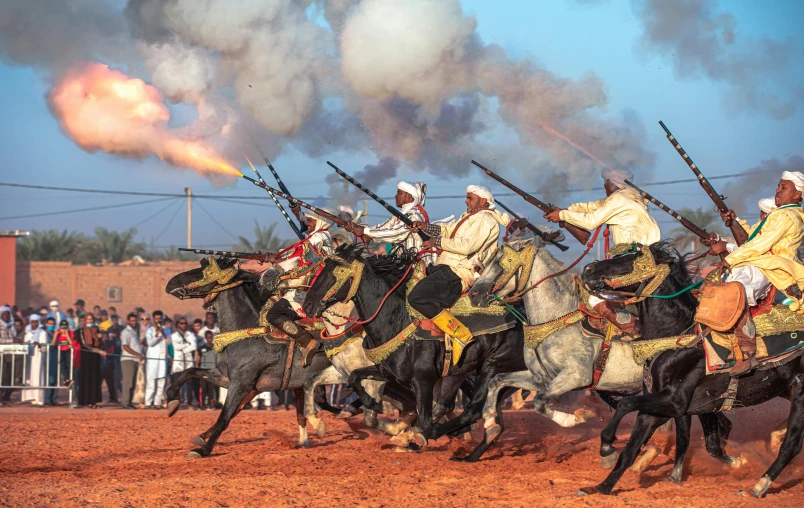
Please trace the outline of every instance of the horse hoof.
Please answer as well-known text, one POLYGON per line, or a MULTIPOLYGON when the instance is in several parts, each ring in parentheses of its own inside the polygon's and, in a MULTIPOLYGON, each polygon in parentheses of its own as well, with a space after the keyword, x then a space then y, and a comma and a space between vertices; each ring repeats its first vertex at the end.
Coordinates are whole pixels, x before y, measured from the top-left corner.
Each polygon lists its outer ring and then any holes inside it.
POLYGON ((298 441, 296 447, 299 448, 307 448, 309 445, 309 440, 305 440, 303 441, 298 441))
POLYGON ((668 479, 671 482, 676 484, 680 484, 682 481, 682 477, 681 473, 675 474, 677 473, 671 473, 671 474, 668 479))
POLYGON ((456 462, 467 462, 468 457, 453 456, 449 458, 449 461, 456 462))
POLYGON ((354 412, 350 411, 346 409, 344 409, 335 417, 338 419, 348 419, 354 416, 354 412))
POLYGON ((737 457, 731 456, 733 457, 729 457, 729 461, 728 465, 733 469, 738 469, 740 468, 748 462, 744 457, 740 456, 735 456, 737 457))
POLYGON ((597 416, 595 412, 588 410, 584 408, 579 408, 573 413, 576 420, 576 424, 583 423, 597 416))
POLYGON ((754 485, 751 490, 751 494, 756 498, 763 498, 765 495, 772 482, 767 476, 762 476, 754 485))
POLYGON ((326 432, 326 422, 322 419, 315 419, 318 421, 313 420, 309 420, 315 431, 317 436, 320 438, 325 436, 326 432))
POLYGON ((396 453, 418 453, 420 450, 415 449, 406 447, 396 447, 395 450, 396 453))
POLYGON ((641 474, 660 453, 660 449, 658 447, 651 445, 646 450, 643 454, 630 468, 634 473, 641 474))
POLYGON ((195 436, 190 440, 192 444, 194 444, 198 446, 204 446, 206 443, 204 439, 199 435, 195 436))
POLYGON ((421 433, 414 433, 410 442, 409 446, 415 446, 420 449, 426 446, 428 441, 421 433))
POLYGON ((187 453, 186 458, 191 458, 196 459, 201 458, 204 456, 202 454, 197 451, 194 450, 187 453))
POLYGON ((180 401, 178 400, 173 400, 169 402, 168 401, 168 406, 167 417, 172 417, 178 410, 180 405, 180 401))
POLYGON ((618 453, 614 452, 609 455, 605 456, 601 456, 601 467, 604 469, 613 469, 617 462, 618 458, 618 453))
POLYGON ((390 442, 395 445, 401 447, 405 447, 409 445, 413 436, 413 432, 409 430, 405 430, 405 431, 398 434, 389 439, 390 442))
POLYGON ((486 429, 485 436, 485 440, 487 444, 491 444, 498 438, 502 431, 500 424, 495 424, 490 427, 486 429))
POLYGON ((604 494, 598 486, 594 486, 590 487, 584 487, 580 489, 576 496, 584 496, 598 494, 604 494))

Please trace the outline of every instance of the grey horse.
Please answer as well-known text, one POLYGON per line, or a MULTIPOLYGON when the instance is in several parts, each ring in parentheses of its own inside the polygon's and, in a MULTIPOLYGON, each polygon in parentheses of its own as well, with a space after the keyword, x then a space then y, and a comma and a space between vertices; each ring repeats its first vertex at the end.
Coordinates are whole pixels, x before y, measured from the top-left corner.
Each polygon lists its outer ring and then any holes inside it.
MULTIPOLYGON (((547 337, 535 348, 525 345, 524 358, 529 370, 497 375, 491 382, 483 413, 486 440, 466 459, 477 460, 502 431, 495 404, 501 390, 506 387, 515 387, 535 391, 534 406, 537 412, 564 427, 571 427, 588 420, 596 414, 583 408, 569 414, 551 408, 550 404, 564 393, 590 386, 593 382, 594 364, 604 340, 584 336, 581 330, 581 322, 577 322, 556 331, 547 337)), ((469 293, 474 305, 491 305, 494 301, 492 293, 503 299, 517 288, 527 288, 546 277, 560 271, 564 268, 545 248, 539 239, 512 242, 501 246, 469 293), (519 278, 524 274, 528 274, 526 283, 519 278), (501 289, 498 282, 509 278, 501 289)), ((523 301, 529 324, 545 323, 563 317, 579 308, 579 293, 569 273, 550 278, 524 294, 523 301)), ((606 392, 639 392, 643 387, 643 367, 635 362, 630 342, 613 340, 607 364, 596 386, 596 390, 606 392)), ((734 468, 742 466, 744 459, 725 455, 718 440, 707 440, 707 452, 734 468)), ((683 454, 678 454, 670 479, 677 482, 681 481, 683 454)), ((603 467, 612 467, 617 457, 613 450, 601 450, 603 467)), ((718 420, 709 423, 730 428, 730 423, 721 416, 712 417, 718 420)), ((639 471, 648 465, 649 459, 641 462, 639 471)))

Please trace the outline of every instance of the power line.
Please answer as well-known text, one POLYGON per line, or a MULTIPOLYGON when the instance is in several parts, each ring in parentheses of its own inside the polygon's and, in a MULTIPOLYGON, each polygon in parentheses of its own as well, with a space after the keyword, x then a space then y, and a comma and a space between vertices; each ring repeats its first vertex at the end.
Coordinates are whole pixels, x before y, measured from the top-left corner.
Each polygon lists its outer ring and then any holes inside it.
POLYGON ((200 201, 196 201, 196 203, 207 216, 224 232, 236 241, 239 240, 231 233, 216 219, 214 217, 201 203, 200 201))
POLYGON ((154 243, 160 238, 161 238, 171 225, 175 219, 178 213, 181 209, 181 202, 178 202, 178 205, 171 218, 168 222, 163 230, 158 234, 156 238, 152 239, 153 244, 154 243))
POLYGON ((94 207, 78 209, 64 210, 52 212, 48 212, 16 216, 0 217, 0 220, 23 219, 28 218, 58 215, 91 211, 103 210, 107 209, 138 205, 163 201, 167 200, 172 198, 160 198, 156 199, 132 202, 94 207))
POLYGON ((159 210, 153 214, 142 220, 129 228, 129 229, 138 227, 153 218, 162 213, 169 208, 175 204, 174 202, 170 202, 164 207, 159 210))
MULTIPOLYGON (((127 191, 62 187, 35 185, 0 182, 0 186, 58 191, 126 195, 172 197, 186 198, 186 194, 127 191)), ((228 195, 211 195, 194 195, 195 198, 247 200, 264 200, 269 199, 262 196, 228 195)), ((707 177, 708 180, 716 180, 736 178, 754 174, 775 172, 773 170, 758 170, 707 177)), ((690 178, 644 183, 640 184, 641 187, 671 185, 698 182, 698 178, 690 178)), ((590 189, 574 188, 552 191, 551 194, 567 194, 571 193, 603 190, 603 187, 595 187, 590 189)), ((465 193, 455 195, 443 195, 427 196, 428 200, 465 198, 465 193)), ((501 197, 516 196, 513 192, 503 192, 495 194, 501 197)), ((315 200, 318 196, 296 197, 300 200, 315 200)), ((385 197, 384 199, 393 199, 393 197, 385 197)))

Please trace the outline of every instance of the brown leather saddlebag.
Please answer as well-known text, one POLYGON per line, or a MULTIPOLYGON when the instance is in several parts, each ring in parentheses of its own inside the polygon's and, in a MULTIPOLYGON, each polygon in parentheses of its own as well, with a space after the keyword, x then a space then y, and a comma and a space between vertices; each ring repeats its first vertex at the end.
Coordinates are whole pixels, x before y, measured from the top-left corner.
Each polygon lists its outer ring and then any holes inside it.
POLYGON ((700 301, 695 317, 695 321, 722 332, 732 330, 745 307, 745 290, 740 282, 728 282, 717 284, 705 282, 701 288, 700 301))

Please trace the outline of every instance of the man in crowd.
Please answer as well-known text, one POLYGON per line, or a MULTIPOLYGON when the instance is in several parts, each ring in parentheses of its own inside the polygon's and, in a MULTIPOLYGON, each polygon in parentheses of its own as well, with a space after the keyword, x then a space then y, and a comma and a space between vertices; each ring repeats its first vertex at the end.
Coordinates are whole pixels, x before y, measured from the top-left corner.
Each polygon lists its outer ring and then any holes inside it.
MULTIPOLYGON (((212 331, 207 330, 204 335, 204 344, 198 348, 199 356, 198 367, 204 369, 211 369, 215 367, 216 363, 215 353, 213 347, 213 341, 214 339, 212 331)), ((212 409, 217 401, 217 386, 206 380, 201 379, 199 385, 201 396, 201 408, 212 409)))
POLYGON ((121 333, 121 342, 122 354, 120 364, 122 377, 121 381, 122 387, 121 399, 120 399, 123 409, 133 409, 132 400, 136 382, 138 369, 144 359, 142 352, 142 348, 139 337, 137 313, 130 313, 127 317, 127 325, 121 333))
POLYGON ((66 314, 60 310, 60 305, 57 300, 53 300, 49 302, 49 311, 47 316, 53 316, 56 323, 61 323, 61 321, 66 320, 68 321, 68 325, 71 330, 75 328, 73 320, 66 314))
MULTIPOLYGON (((174 355, 171 370, 171 383, 175 383, 181 372, 189 368, 193 367, 194 363, 193 359, 194 353, 197 349, 197 342, 194 333, 188 329, 188 323, 186 317, 179 317, 176 323, 177 330, 172 335, 172 340, 174 355)), ((197 407, 196 395, 192 389, 193 383, 185 383, 182 389, 180 399, 193 407, 197 407)))
POLYGON ((208 330, 213 333, 213 336, 219 334, 220 330, 217 323, 217 314, 214 312, 207 312, 205 316, 204 326, 200 328, 199 333, 203 338, 208 330))
POLYGON ((107 354, 101 360, 102 379, 106 383, 109 396, 109 402, 118 403, 117 391, 116 372, 120 366, 120 361, 121 347, 119 334, 116 329, 111 327, 102 333, 102 347, 107 354))
MULTIPOLYGON (((146 330, 146 340, 147 346, 146 355, 146 384, 145 403, 146 407, 157 409, 161 409, 163 401, 166 379, 168 371, 168 352, 167 337, 161 323, 155 323, 151 326, 148 326, 146 330)), ((143 323, 148 315, 143 315, 143 323)))

